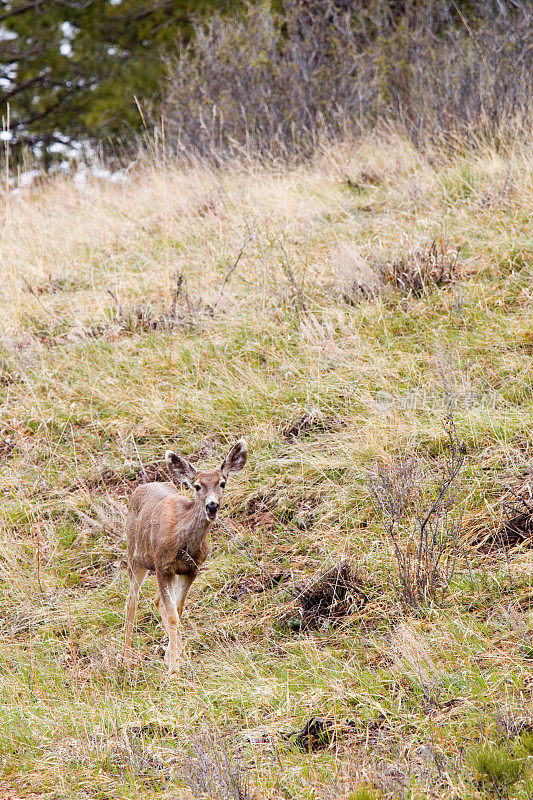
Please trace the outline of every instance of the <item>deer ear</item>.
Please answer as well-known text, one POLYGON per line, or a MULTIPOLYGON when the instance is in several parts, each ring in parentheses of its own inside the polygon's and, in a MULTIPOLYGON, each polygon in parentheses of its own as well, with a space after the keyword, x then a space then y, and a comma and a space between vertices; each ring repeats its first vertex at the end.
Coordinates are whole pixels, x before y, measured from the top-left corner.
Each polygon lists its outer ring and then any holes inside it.
POLYGON ((225 477, 232 473, 242 470, 246 462, 248 453, 246 441, 243 439, 239 439, 232 447, 223 462, 220 469, 225 477))
POLYGON ((170 450, 167 450, 165 454, 166 463, 173 473, 176 479, 186 484, 191 488, 197 473, 193 466, 184 458, 170 450))

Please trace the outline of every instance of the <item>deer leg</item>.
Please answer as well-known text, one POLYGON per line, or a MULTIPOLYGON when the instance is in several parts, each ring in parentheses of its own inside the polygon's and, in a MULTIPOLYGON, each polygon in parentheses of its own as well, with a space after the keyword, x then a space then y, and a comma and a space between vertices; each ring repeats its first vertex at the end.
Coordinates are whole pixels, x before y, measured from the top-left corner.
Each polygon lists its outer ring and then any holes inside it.
POLYGON ((193 580, 189 576, 181 575, 176 575, 169 579, 161 575, 157 575, 160 599, 159 606, 162 614, 163 624, 168 632, 169 640, 169 646, 164 660, 168 665, 170 674, 176 670, 178 660, 184 649, 183 642, 179 630, 180 619, 186 595, 193 580))
POLYGON ((176 577, 179 579, 178 586, 178 595, 176 599, 177 603, 177 607, 179 619, 181 622, 181 619, 187 595, 191 586, 193 582, 194 578, 188 575, 181 575, 176 577))
POLYGON ((161 596, 159 591, 157 591, 154 599, 154 603, 156 608, 159 612, 161 616, 164 630, 168 637, 169 633, 165 615, 164 608, 161 601, 161 596))
POLYGON ((131 643, 135 616, 140 589, 142 584, 149 571, 142 567, 129 568, 130 583, 130 587, 125 609, 125 623, 124 646, 124 651, 123 655, 124 661, 130 660, 132 655, 131 643))

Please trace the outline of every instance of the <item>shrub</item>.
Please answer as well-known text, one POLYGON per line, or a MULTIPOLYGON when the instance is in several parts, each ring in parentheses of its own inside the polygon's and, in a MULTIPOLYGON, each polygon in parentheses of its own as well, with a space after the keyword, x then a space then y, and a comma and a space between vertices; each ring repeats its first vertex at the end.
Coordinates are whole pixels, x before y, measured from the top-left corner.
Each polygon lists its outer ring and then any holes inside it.
POLYGON ((514 135, 529 128, 533 71, 529 54, 533 40, 530 6, 525 3, 482 0, 461 13, 455 1, 387 5, 381 2, 345 3, 323 0, 308 3, 286 0, 282 14, 275 13, 267 3, 249 4, 241 15, 228 18, 217 14, 204 21, 195 21, 193 42, 168 63, 168 81, 160 111, 165 142, 173 154, 221 163, 232 157, 262 157, 285 160, 310 155, 320 141, 359 135, 382 123, 401 128, 418 148, 442 143, 455 147, 459 139, 486 139, 500 146, 511 131, 514 135))
POLYGON ((464 461, 451 413, 444 422, 447 439, 444 464, 433 491, 432 497, 426 504, 421 484, 422 478, 422 466, 414 458, 399 460, 391 465, 378 465, 370 476, 370 488, 378 506, 387 520, 387 533, 393 544, 402 599, 405 604, 413 608, 417 608, 429 601, 438 599, 447 589, 453 576, 457 559, 460 521, 455 509, 457 499, 455 489, 456 479, 464 461))
POLYGON ((249 800, 252 795, 251 790, 247 783, 242 763, 236 754, 230 750, 226 741, 213 733, 209 732, 198 736, 190 741, 187 756, 183 766, 184 778, 194 797, 203 798, 207 796, 221 800, 249 800))

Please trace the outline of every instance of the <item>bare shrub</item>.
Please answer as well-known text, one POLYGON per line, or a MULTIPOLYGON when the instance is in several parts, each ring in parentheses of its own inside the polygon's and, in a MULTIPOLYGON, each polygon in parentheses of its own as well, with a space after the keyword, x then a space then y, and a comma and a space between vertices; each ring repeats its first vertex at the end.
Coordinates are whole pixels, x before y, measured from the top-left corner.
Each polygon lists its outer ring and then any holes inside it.
POLYGON ((437 242, 435 238, 428 246, 415 248, 403 255, 397 260, 388 263, 385 269, 385 279, 393 282, 395 286, 405 293, 419 296, 427 292, 434 286, 438 287, 452 283, 456 277, 457 259, 457 252, 450 250, 442 239, 437 242))
POLYGON ((432 497, 425 502, 422 480, 424 476, 421 463, 413 458, 406 460, 399 460, 389 466, 382 464, 376 467, 370 477, 369 486, 378 506, 387 520, 387 533, 394 547, 401 597, 405 605, 416 608, 441 598, 450 585, 457 561, 461 518, 457 506, 456 480, 464 461, 453 418, 450 414, 445 420, 444 425, 447 439, 443 466, 435 484, 430 486, 432 497))
POLYGON ((245 776, 244 768, 236 754, 230 750, 225 740, 210 732, 198 736, 189 743, 189 751, 183 765, 183 776, 194 797, 200 798, 209 797, 219 800, 248 800, 253 796, 245 776))
POLYGON ((531 111, 533 25, 530 4, 508 0, 480 0, 463 13, 454 0, 386 5, 379 1, 348 3, 320 0, 310 3, 285 0, 282 13, 276 13, 265 3, 250 3, 242 13, 230 16, 214 15, 204 22, 196 20, 192 39, 168 65, 168 84, 155 122, 163 118, 164 140, 172 154, 222 163, 229 158, 263 157, 283 160, 311 155, 321 141, 361 135, 381 124, 399 126, 417 147, 442 144, 455 148, 460 141, 488 140, 496 146, 504 144, 509 134, 528 130, 531 111))

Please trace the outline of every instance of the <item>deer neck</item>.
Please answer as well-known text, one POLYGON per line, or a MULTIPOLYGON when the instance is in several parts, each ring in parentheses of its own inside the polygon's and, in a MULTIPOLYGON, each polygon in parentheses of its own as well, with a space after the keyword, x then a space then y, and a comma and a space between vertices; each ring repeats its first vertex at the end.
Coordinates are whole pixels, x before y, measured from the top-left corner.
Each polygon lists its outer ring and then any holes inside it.
POLYGON ((213 523, 207 519, 205 512, 204 507, 198 503, 195 502, 191 517, 189 541, 189 546, 193 547, 201 542, 201 541, 208 533, 213 523))

